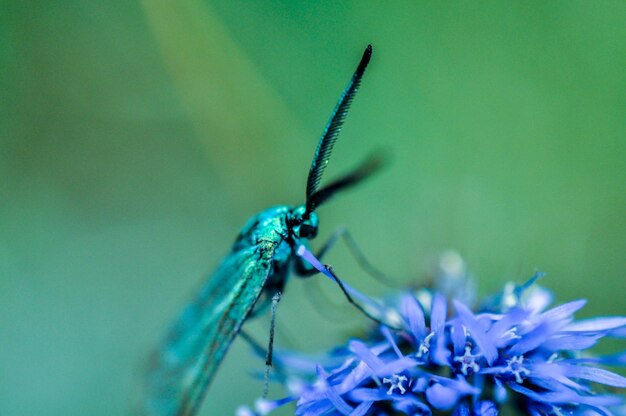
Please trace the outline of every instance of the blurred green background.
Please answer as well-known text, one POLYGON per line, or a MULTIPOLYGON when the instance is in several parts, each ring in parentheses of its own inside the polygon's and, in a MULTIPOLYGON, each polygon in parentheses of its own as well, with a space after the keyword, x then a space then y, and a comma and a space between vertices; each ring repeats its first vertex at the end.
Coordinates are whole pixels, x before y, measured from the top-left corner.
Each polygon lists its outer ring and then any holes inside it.
MULTIPOLYGON (((271 205, 302 203, 309 162, 325 122, 368 42, 374 45, 374 56, 327 172, 327 180, 357 165, 372 149, 384 149, 392 155, 390 167, 357 190, 345 194, 320 209, 321 239, 346 224, 372 262, 400 280, 420 280, 434 257, 448 247, 460 251, 479 280, 481 294, 498 290, 506 280, 522 281, 538 269, 549 273, 543 284, 555 290, 560 301, 586 297, 591 302, 579 316, 626 313, 624 264, 625 220, 626 2, 609 1, 413 3, 343 2, 147 1, 137 2, 2 2, 0 21, 0 415, 128 415, 148 353, 191 294, 222 257, 248 217, 271 205)), ((329 282, 293 280, 279 309, 277 345, 315 352, 365 324, 365 319, 346 306, 329 282), (312 302, 322 302, 320 292, 332 299, 333 323, 315 311, 312 302)), ((251 404, 263 387, 248 374, 264 367, 240 339, 231 350, 208 395, 202 414, 231 414, 239 403, 251 404)), ((368 294, 381 294, 386 289, 360 270, 341 244, 327 257, 345 279, 368 294)), ((267 318, 248 324, 259 341, 267 340, 267 318)))

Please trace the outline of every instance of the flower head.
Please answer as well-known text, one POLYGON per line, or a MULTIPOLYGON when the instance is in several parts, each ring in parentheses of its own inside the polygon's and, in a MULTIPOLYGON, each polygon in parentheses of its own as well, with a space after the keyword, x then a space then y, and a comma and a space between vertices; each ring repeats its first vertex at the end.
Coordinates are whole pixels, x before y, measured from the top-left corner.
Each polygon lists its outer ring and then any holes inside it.
POLYGON ((540 275, 536 275, 525 285, 507 287, 501 295, 492 299, 475 312, 465 303, 428 290, 403 293, 381 305, 373 301, 367 303, 382 317, 391 315, 400 317, 400 328, 394 331, 381 324, 364 339, 351 339, 339 354, 341 363, 325 367, 318 365, 314 374, 302 375, 298 391, 291 391, 290 397, 274 402, 274 407, 296 400, 296 415, 306 416, 337 415, 430 415, 436 412, 458 415, 497 415, 505 403, 514 403, 526 414, 537 415, 611 415, 609 408, 622 405, 622 397, 611 392, 603 394, 600 389, 626 389, 626 378, 598 366, 603 364, 620 365, 626 364, 626 351, 610 357, 591 358, 583 354, 601 338, 609 336, 623 336, 626 328, 626 317, 597 318, 580 321, 574 321, 574 313, 584 306, 585 301, 579 300, 548 309, 550 296, 545 290, 533 285, 540 275))

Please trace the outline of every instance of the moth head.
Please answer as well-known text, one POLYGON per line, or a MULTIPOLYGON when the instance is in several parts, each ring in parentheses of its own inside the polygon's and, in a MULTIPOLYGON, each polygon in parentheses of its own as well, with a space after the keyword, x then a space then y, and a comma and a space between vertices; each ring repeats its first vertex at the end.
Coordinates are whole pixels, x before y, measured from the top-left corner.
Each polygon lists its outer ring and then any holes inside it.
POLYGON ((292 209, 288 218, 288 225, 293 235, 297 238, 312 239, 318 234, 318 217, 316 213, 313 212, 307 213, 306 206, 302 205, 292 209))

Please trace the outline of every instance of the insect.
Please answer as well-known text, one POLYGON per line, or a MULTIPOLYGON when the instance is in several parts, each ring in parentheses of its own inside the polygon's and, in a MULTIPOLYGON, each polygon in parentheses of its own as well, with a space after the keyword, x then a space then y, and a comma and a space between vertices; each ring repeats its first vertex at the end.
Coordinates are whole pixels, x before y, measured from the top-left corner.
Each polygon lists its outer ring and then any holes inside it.
MULTIPOLYGON (((298 206, 276 206, 253 216, 241 230, 230 251, 194 299, 184 310, 170 329, 163 343, 153 357, 147 379, 147 391, 143 413, 158 415, 195 415, 221 362, 245 320, 253 314, 272 303, 273 310, 292 268, 301 276, 312 275, 317 271, 296 254, 297 248, 318 234, 318 217, 315 210, 339 191, 359 183, 379 167, 380 161, 376 158, 371 158, 350 173, 320 188, 320 182, 352 101, 360 85, 362 77, 371 57, 372 49, 368 44, 357 68, 334 109, 316 149, 307 180, 305 204, 298 206)), ((320 252, 320 256, 328 247, 328 243, 320 252)))

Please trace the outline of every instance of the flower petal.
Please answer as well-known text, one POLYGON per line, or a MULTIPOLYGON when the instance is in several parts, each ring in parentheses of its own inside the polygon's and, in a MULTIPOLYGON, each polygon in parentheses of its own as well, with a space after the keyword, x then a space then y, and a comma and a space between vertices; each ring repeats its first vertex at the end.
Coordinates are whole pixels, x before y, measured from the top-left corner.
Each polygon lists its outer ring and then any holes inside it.
POLYGON ((610 371, 599 368, 577 365, 559 363, 559 367, 562 368, 564 375, 569 377, 583 379, 606 385, 617 387, 626 388, 626 378, 610 371))
POLYGON ((499 413, 495 403, 487 400, 484 400, 477 403, 474 407, 474 416, 498 416, 499 413))
POLYGON ((597 318, 587 319, 568 324, 563 330, 565 331, 588 332, 595 332, 613 330, 626 326, 626 317, 599 317, 597 318))
POLYGON ((579 350, 587 349, 596 344, 598 339, 602 337, 602 335, 594 335, 590 336, 578 335, 568 335, 560 336, 552 336, 543 343, 542 348, 552 351, 579 350))
POLYGON ((349 342, 349 346, 350 350, 354 352, 362 361, 366 363, 369 368, 375 372, 376 372, 384 366, 384 362, 373 353, 370 350, 363 342, 355 340, 349 342))
POLYGON ((373 403, 374 402, 368 401, 364 401, 359 404, 350 415, 351 416, 364 416, 369 410, 373 403))
POLYGON ((538 319, 541 321, 557 321, 568 320, 572 317, 574 313, 580 309, 585 305, 587 301, 582 299, 563 304, 549 310, 539 315, 538 319))
POLYGON ((448 410, 452 408, 457 402, 460 396, 459 392, 452 388, 446 387, 438 383, 436 383, 427 389, 425 393, 426 397, 428 401, 435 409, 442 410, 448 410))
POLYGON ((469 309, 464 305, 462 303, 455 300, 453 302, 461 320, 465 326, 469 329, 471 336, 476 343, 487 360, 487 361, 490 366, 494 362, 498 355, 497 349, 469 309))
POLYGON ((558 331, 559 325, 551 322, 543 322, 530 332, 522 336, 522 338, 509 349, 509 354, 515 356, 523 355, 530 351, 534 350, 540 346, 551 336, 558 331))
POLYGON ((402 300, 402 310, 404 318, 408 320, 409 328, 415 339, 418 344, 423 340, 426 335, 426 330, 424 313, 421 307, 415 298, 411 295, 405 295, 402 300))
POLYGON ((436 333, 438 335, 444 330, 447 311, 447 304, 445 298, 440 294, 438 293, 433 296, 430 323, 431 327, 431 331, 436 333))

